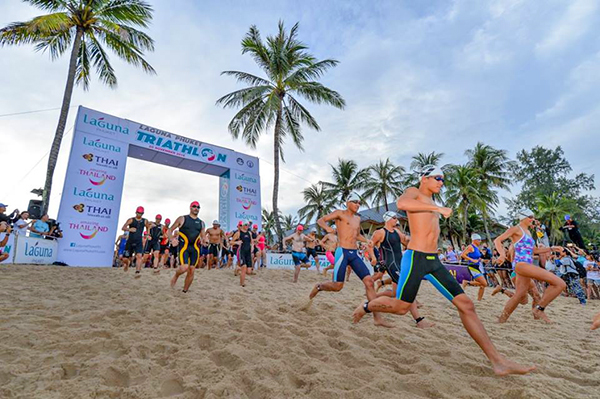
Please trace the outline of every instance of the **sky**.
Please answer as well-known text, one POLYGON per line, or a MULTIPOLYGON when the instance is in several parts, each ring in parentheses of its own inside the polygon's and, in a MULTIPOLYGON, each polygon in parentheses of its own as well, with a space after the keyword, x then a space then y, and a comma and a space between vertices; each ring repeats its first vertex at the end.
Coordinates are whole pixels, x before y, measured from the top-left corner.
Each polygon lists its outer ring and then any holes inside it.
MULTIPOLYGON (((242 55, 240 43, 251 25, 256 25, 264 37, 275 32, 280 18, 289 27, 300 22, 299 36, 317 59, 334 58, 341 62, 324 76, 322 83, 340 93, 348 103, 344 110, 303 102, 323 128, 318 132, 303 128, 305 152, 300 151, 291 143, 285 143, 279 201, 283 214, 294 214, 303 204, 301 189, 330 178, 331 167, 339 158, 353 159, 363 168, 387 158, 408 168, 411 158, 419 152, 444 152, 443 163, 465 163, 464 151, 480 141, 507 150, 513 159, 518 151, 540 145, 553 148, 561 145, 575 172, 599 175, 598 154, 600 143, 600 2, 589 0, 531 2, 515 0, 485 1, 306 1, 153 0, 154 18, 146 32, 155 39, 156 50, 145 57, 158 72, 151 76, 111 56, 119 81, 117 89, 110 89, 94 79, 88 92, 76 87, 55 174, 49 216, 56 217, 67 164, 76 109, 80 105, 210 143, 260 157, 263 208, 271 209, 273 178, 272 132, 265 132, 255 150, 231 138, 226 127, 236 111, 217 107, 214 102, 226 93, 244 87, 220 72, 228 69, 262 74, 249 55, 242 55)), ((59 108, 67 76, 68 56, 55 60, 26 46, 0 48, 0 158, 5 165, 0 200, 12 208, 26 209, 33 188, 43 187, 49 150, 59 116, 59 110, 4 116, 12 113, 59 108)), ((132 159, 128 163, 120 218, 126 220, 138 205, 144 205, 148 216, 161 212, 164 218, 185 214, 191 199, 202 202, 201 218, 211 220, 218 216, 218 178, 132 159)), ((30 5, 12 0, 0 0, 0 27, 44 13, 30 5)), ((500 215, 507 211, 504 202, 497 208, 500 215)))

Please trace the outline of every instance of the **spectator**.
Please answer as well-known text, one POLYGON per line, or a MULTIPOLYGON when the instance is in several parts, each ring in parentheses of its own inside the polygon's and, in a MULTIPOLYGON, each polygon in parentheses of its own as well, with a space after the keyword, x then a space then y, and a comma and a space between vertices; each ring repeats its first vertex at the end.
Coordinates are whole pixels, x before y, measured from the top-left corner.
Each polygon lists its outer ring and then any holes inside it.
POLYGON ((577 222, 572 219, 569 215, 565 215, 565 223, 562 228, 563 230, 567 232, 570 239, 577 247, 581 248, 585 248, 585 243, 584 245, 583 239, 579 230, 577 222))
POLYGON ((4 222, 8 224, 7 225, 11 226, 18 217, 18 213, 19 213, 18 209, 13 210, 12 214, 6 215, 6 211, 7 205, 3 203, 0 203, 0 222, 4 222))
POLYGON ((26 236, 28 231, 29 227, 33 221, 27 221, 29 217, 29 213, 27 211, 23 211, 19 216, 18 220, 14 223, 14 231, 15 235, 24 236, 26 236))
POLYGON ((586 296, 580 284, 579 278, 579 274, 572 258, 572 253, 565 248, 561 248, 560 255, 560 268, 561 276, 567 284, 568 290, 572 293, 576 295, 582 305, 586 305, 586 296))
POLYGON ((52 221, 50 231, 47 237, 45 238, 56 239, 54 240, 59 239, 63 237, 63 233, 61 228, 60 227, 60 223, 55 221, 52 221))
POLYGON ((438 257, 441 262, 446 262, 446 256, 444 254, 442 249, 440 248, 438 248, 438 257))
POLYGON ((36 238, 41 238, 49 235, 50 228, 48 224, 48 220, 49 218, 47 214, 44 214, 40 220, 36 220, 30 227, 30 236, 36 238))
POLYGON ((588 298, 591 299, 594 293, 596 299, 600 299, 600 293, 599 289, 600 285, 600 268, 591 255, 588 255, 583 265, 587 271, 587 290, 588 298))
MULTIPOLYGON (((0 222, 0 233, 5 233, 3 238, 0 242, 0 248, 3 248, 7 244, 9 236, 11 232, 11 230, 10 225, 6 222, 2 221, 4 222, 0 222)), ((8 258, 10 254, 6 253, 3 253, 0 249, 0 262, 2 262, 8 258)))
POLYGON ((458 261, 458 256, 451 245, 450 244, 447 248, 446 255, 445 253, 446 262, 453 263, 457 263, 458 261))

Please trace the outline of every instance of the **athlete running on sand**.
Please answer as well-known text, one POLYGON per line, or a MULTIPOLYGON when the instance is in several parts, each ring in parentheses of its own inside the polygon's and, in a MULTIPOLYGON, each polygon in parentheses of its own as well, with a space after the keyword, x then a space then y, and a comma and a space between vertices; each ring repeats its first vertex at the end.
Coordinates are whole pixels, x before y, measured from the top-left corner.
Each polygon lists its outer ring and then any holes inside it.
POLYGON ((514 252, 513 269, 516 274, 515 293, 508 301, 498 321, 502 323, 506 322, 521 300, 527 299, 527 294, 531 287, 532 279, 543 281, 549 284, 540 300, 532 310, 533 315, 535 319, 541 319, 548 323, 552 322, 544 312, 545 308, 565 289, 566 285, 562 279, 541 267, 533 266, 533 254, 548 253, 554 250, 560 250, 560 247, 535 247, 535 242, 529 231, 534 221, 534 211, 524 210, 519 212, 520 221, 518 225, 510 228, 495 239, 494 243, 500 255, 498 261, 502 263, 507 256, 503 246, 503 241, 510 239, 514 246, 514 252))
POLYGON ((220 257, 222 252, 223 242, 225 235, 224 231, 220 227, 220 222, 214 219, 212 227, 207 229, 206 232, 209 244, 208 246, 207 269, 210 270, 213 266, 214 263, 216 268, 220 263, 220 257))
MULTIPOLYGON (((313 300, 318 293, 322 291, 330 291, 337 292, 343 289, 347 266, 350 266, 365 286, 366 295, 369 300, 376 299, 376 294, 374 288, 374 284, 368 268, 358 254, 357 241, 368 242, 366 238, 361 235, 360 230, 360 217, 357 213, 361 203, 361 201, 357 194, 351 193, 346 202, 347 210, 337 210, 319 219, 317 223, 327 232, 333 234, 335 230, 327 223, 332 222, 336 223, 339 242, 339 246, 335 252, 335 267, 333 273, 333 281, 331 282, 316 284, 309 296, 310 302, 305 306, 305 310, 309 308, 313 300)), ((387 327, 393 327, 385 321, 379 313, 374 313, 374 319, 375 325, 387 327)))
POLYGON ((440 192, 444 182, 443 171, 434 165, 427 165, 421 170, 419 188, 409 187, 397 201, 397 207, 407 212, 411 234, 411 238, 407 250, 403 256, 396 299, 383 297, 368 301, 363 305, 358 306, 353 315, 354 322, 358 322, 367 313, 378 311, 403 315, 408 312, 417 295, 422 278, 429 280, 457 309, 465 329, 480 347, 491 362, 496 375, 525 374, 535 369, 535 366, 524 366, 508 360, 497 351, 476 313, 473 303, 463 291, 457 281, 441 263, 437 255, 438 242, 440 231, 439 221, 440 215, 448 219, 452 213, 452 209, 435 205, 432 196, 440 192))
POLYGON ((124 255, 124 271, 127 272, 129 267, 130 259, 135 255, 136 268, 135 275, 136 273, 136 278, 140 276, 142 265, 142 258, 144 250, 143 235, 144 229, 149 230, 151 226, 149 222, 143 217, 144 211, 143 206, 137 207, 135 217, 127 219, 121 230, 129 232, 128 238, 126 243, 124 255))
MULTIPOLYGON (((397 213, 392 211, 387 211, 383 216, 385 224, 383 228, 376 230, 372 237, 369 247, 369 251, 371 256, 371 264, 375 267, 378 262, 385 272, 387 272, 393 283, 393 289, 377 294, 377 297, 386 296, 395 298, 400 271, 402 256, 402 245, 407 246, 410 239, 397 228, 398 218, 397 213), (378 245, 381 250, 382 261, 379 263, 379 258, 374 255, 374 250, 378 245)), ((410 312, 414 319, 418 328, 429 328, 435 324, 427 322, 420 314, 415 300, 410 307, 410 312)))
POLYGON ((482 301, 485 289, 489 285, 482 270, 481 258, 482 254, 479 248, 481 244, 481 236, 475 233, 471 235, 471 242, 461 254, 461 259, 466 260, 467 262, 467 268, 473 280, 471 281, 465 279, 462 286, 463 290, 469 285, 478 286, 479 290, 477 300, 482 301))
POLYGON ((330 264, 330 265, 323 269, 323 275, 326 276, 328 270, 334 269, 335 265, 335 259, 334 254, 338 246, 338 241, 337 232, 334 225, 332 227, 333 232, 328 232, 321 240, 319 244, 323 247, 325 251, 325 255, 330 264))
POLYGON ((169 236, 172 237, 173 231, 179 228, 179 256, 180 266, 176 271, 170 283, 172 288, 175 287, 177 280, 181 274, 187 273, 184 284, 183 292, 187 293, 192 283, 194 277, 194 273, 200 257, 200 251, 199 246, 204 237, 204 223, 198 216, 200 206, 197 201, 193 201, 190 205, 190 211, 189 215, 179 216, 168 231, 169 236))
POLYGON ((292 241, 292 257, 295 268, 293 280, 295 284, 298 280, 299 275, 302 267, 306 268, 310 268, 310 261, 307 255, 304 251, 305 247, 307 241, 314 241, 315 239, 302 233, 304 229, 302 225, 298 225, 295 232, 288 236, 283 239, 284 246, 288 241, 292 241))

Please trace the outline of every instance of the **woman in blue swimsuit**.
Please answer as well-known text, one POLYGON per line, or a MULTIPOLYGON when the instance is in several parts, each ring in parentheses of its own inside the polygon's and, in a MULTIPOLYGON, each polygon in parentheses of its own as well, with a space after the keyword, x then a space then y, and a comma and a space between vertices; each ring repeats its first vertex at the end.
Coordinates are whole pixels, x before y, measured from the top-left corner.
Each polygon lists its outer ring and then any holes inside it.
POLYGON ((493 242, 500 255, 498 261, 503 262, 507 255, 502 243, 507 239, 511 239, 514 249, 513 269, 517 276, 515 285, 516 291, 513 297, 508 300, 502 313, 499 318, 500 323, 506 322, 518 305, 527 295, 532 278, 549 284, 538 304, 532 310, 534 318, 550 322, 544 311, 547 305, 551 302, 565 289, 566 285, 562 279, 542 268, 533 265, 533 254, 547 253, 557 249, 556 247, 535 247, 535 242, 530 233, 529 229, 535 220, 533 211, 525 210, 519 213, 520 221, 518 225, 510 228, 493 242))

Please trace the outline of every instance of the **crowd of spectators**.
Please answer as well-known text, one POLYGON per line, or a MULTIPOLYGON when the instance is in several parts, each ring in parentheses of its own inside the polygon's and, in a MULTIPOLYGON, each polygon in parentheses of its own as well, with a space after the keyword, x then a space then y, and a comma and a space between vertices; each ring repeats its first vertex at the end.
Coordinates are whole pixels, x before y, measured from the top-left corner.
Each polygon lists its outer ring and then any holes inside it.
POLYGON ((28 211, 20 211, 16 208, 9 214, 7 214, 7 205, 0 202, 0 224, 3 226, 2 231, 7 236, 11 234, 18 236, 28 236, 37 238, 52 239, 61 239, 63 234, 59 224, 56 220, 50 219, 47 214, 42 215, 39 219, 31 219, 28 211))

